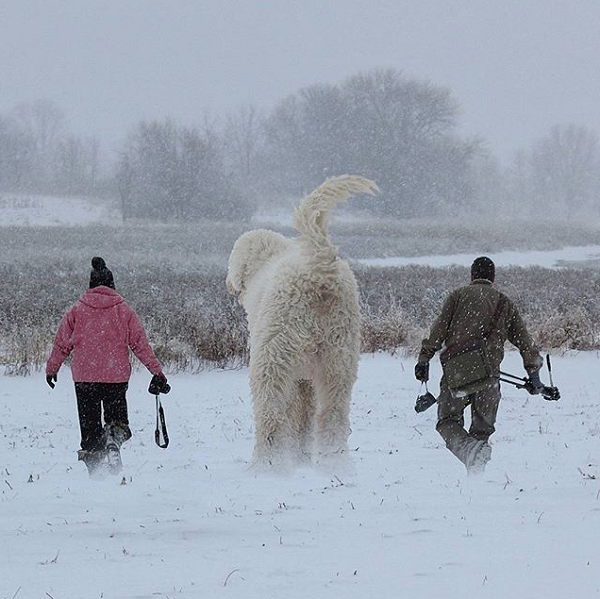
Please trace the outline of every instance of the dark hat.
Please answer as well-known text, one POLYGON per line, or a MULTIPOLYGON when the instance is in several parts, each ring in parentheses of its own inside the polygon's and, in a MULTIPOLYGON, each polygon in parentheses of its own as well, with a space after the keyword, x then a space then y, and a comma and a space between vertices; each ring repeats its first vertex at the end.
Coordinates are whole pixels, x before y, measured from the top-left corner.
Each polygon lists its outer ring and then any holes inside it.
POLYGON ((471 276, 473 280, 480 279, 484 279, 493 282, 495 279, 495 263, 488 257, 482 256, 475 259, 471 267, 471 276))
POLYGON ((104 286, 115 289, 114 281, 112 272, 107 268, 104 259, 100 257, 94 257, 92 260, 92 270, 90 276, 90 282, 89 287, 94 288, 100 286, 104 286))

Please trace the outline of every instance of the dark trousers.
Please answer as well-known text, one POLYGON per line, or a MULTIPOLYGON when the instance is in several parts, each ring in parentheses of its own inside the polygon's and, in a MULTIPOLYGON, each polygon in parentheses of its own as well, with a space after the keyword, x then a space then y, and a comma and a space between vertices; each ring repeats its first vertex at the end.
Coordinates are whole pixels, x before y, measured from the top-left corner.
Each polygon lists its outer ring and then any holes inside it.
POLYGON ((104 416, 104 422, 108 428, 113 425, 121 430, 125 439, 131 438, 131 432, 129 428, 126 394, 128 383, 96 383, 78 382, 75 386, 81 435, 81 449, 94 451, 103 449, 105 441, 105 429, 102 422, 102 411, 104 416))
POLYGON ((487 441, 495 431, 495 425, 499 404, 501 398, 499 382, 491 382, 489 386, 478 392, 462 397, 454 397, 442 377, 440 385, 440 395, 438 399, 438 420, 436 428, 446 443, 447 448, 464 463, 466 463, 469 451, 475 441, 487 441), (468 433, 464 428, 464 410, 471 405, 471 423, 468 433))

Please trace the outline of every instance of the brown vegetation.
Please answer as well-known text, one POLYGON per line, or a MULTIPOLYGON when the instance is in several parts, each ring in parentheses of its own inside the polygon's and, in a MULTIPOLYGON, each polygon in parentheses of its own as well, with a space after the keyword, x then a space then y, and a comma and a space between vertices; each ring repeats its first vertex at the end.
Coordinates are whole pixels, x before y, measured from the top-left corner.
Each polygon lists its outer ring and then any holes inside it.
MULTIPOLYGON (((244 315, 236 300, 225 292, 225 267, 189 268, 187 273, 158 264, 153 268, 126 268, 117 264, 114 269, 118 290, 139 314, 159 357, 170 370, 191 370, 207 367, 236 367, 246 361, 247 335, 244 315)), ((32 264, 22 267, 0 263, 0 360, 8 373, 23 374, 43 366, 60 319, 67 309, 87 287, 87 270, 72 258, 53 268, 32 264)), ((414 349, 438 312, 449 290, 468 281, 468 270, 460 267, 438 268, 409 266, 400 268, 355 268, 359 284, 363 315, 363 352, 392 351, 398 348, 414 349)), ((523 268, 499 269, 497 283, 518 305, 531 331, 541 346, 547 349, 600 349, 600 338, 597 324, 600 320, 600 273, 594 270, 523 268)))

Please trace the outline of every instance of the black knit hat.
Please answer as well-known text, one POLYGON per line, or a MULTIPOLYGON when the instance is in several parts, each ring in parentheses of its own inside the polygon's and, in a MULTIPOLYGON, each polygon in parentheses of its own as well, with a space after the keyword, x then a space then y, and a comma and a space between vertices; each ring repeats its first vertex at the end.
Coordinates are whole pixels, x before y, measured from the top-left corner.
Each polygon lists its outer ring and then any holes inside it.
POLYGON ((90 276, 90 282, 89 287, 94 288, 100 286, 104 286, 115 289, 114 281, 112 272, 107 268, 104 259, 100 257, 94 257, 91 262, 92 266, 92 270, 90 276))
POLYGON ((475 259, 471 267, 471 276, 473 280, 479 279, 483 279, 494 282, 495 278, 495 263, 488 257, 482 256, 475 259))

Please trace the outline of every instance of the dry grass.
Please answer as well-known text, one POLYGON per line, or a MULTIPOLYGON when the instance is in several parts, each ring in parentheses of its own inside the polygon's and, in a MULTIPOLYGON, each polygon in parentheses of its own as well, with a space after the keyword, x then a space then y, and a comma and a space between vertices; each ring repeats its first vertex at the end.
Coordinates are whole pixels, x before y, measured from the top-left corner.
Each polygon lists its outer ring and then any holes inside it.
MULTIPOLYGON (((157 268, 152 271, 121 273, 117 279, 118 289, 140 316, 159 358, 171 370, 194 370, 208 366, 235 367, 246 361, 247 333, 244 315, 234 298, 227 295, 224 283, 225 269, 210 269, 202 273, 176 274, 166 269, 157 268)), ((364 351, 371 352, 416 347, 438 312, 447 292, 467 281, 467 270, 462 268, 439 269, 414 267, 387 269, 366 268, 357 270, 363 314, 362 338, 364 351)), ((600 348, 600 340, 597 324, 600 320, 600 275, 595 271, 516 269, 499 270, 499 284, 517 303, 530 329, 541 345, 547 348, 580 349, 600 348)), ((17 269, 0 266, 0 359, 9 373, 24 374, 45 364, 52 339, 62 315, 86 287, 81 275, 62 273, 34 266, 24 274, 17 269)))
MULTIPOLYGON (((114 273, 118 290, 140 316, 159 357, 170 370, 193 370, 206 367, 237 367, 247 360, 247 331, 243 311, 225 289, 226 258, 234 240, 245 227, 240 224, 216 224, 190 227, 156 226, 73 228, 0 228, 0 362, 7 372, 23 374, 43 366, 47 358, 52 339, 62 316, 88 286, 89 259, 95 254, 104 256, 114 273)), ((460 267, 440 268, 407 266, 399 268, 375 268, 359 267, 355 270, 361 294, 363 351, 393 351, 396 347, 415 348, 437 314, 447 293, 468 281, 467 269, 460 267)), ((600 349, 600 271, 594 270, 523 268, 498 270, 497 285, 515 301, 534 336, 543 347, 550 349, 600 349)))

